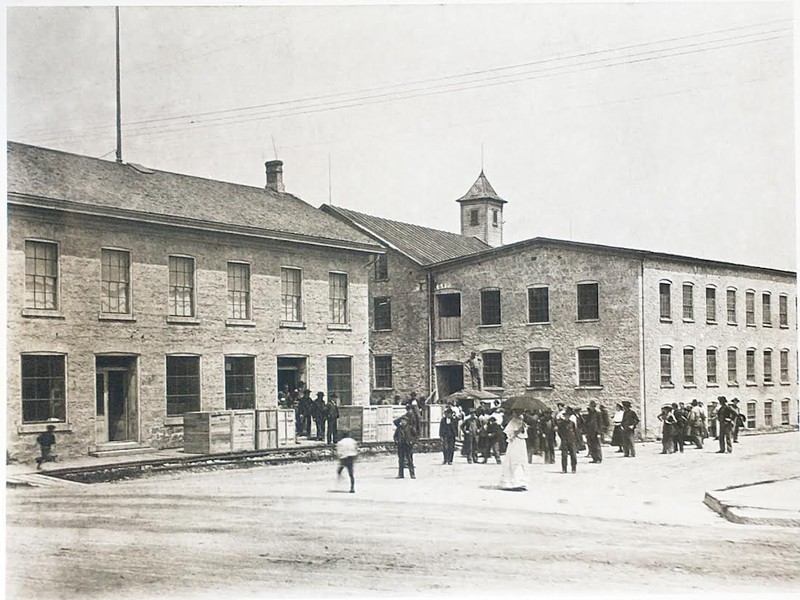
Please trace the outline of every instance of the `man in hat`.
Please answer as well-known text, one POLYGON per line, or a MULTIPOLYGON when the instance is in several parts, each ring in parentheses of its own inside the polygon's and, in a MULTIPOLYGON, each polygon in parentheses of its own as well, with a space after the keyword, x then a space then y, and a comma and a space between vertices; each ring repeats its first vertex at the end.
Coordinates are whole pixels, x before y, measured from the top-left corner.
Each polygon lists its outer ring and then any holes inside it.
POLYGON ((411 478, 415 479, 415 470, 413 460, 413 446, 418 438, 418 431, 415 425, 416 421, 412 406, 409 403, 406 407, 406 413, 393 421, 396 428, 394 439, 397 445, 398 459, 398 474, 397 478, 404 478, 405 467, 407 467, 411 478))
POLYGON ((300 428, 298 435, 304 435, 310 438, 311 432, 311 421, 313 409, 313 401, 310 396, 310 389, 303 389, 303 395, 299 400, 300 428))
POLYGON ((738 443, 738 436, 740 427, 744 427, 745 423, 744 415, 741 411, 739 405, 739 398, 735 398, 731 400, 732 408, 735 412, 736 416, 733 428, 732 437, 733 443, 738 443))
POLYGON ((577 425, 577 420, 571 407, 567 407, 563 412, 559 413, 560 416, 556 418, 556 424, 560 440, 561 459, 562 473, 567 473, 567 462, 569 457, 572 473, 576 473, 577 463, 577 438, 578 434, 577 425))
POLYGON ((334 393, 329 397, 325 407, 325 419, 327 427, 327 436, 326 440, 328 444, 332 444, 338 442, 338 423, 339 413, 337 403, 338 395, 334 393))
POLYGON ((325 432, 326 415, 325 412, 326 408, 324 398, 325 393, 321 391, 317 393, 316 399, 313 401, 312 408, 312 414, 316 429, 316 441, 323 441, 325 432))
POLYGON ((717 401, 711 401, 708 406, 707 413, 708 411, 708 419, 709 433, 711 437, 715 440, 719 440, 718 429, 718 419, 717 417, 718 405, 717 401))
POLYGON ((624 457, 635 457, 635 429, 639 422, 637 414, 633 411, 629 400, 622 400, 623 410, 623 414, 621 424, 623 447, 624 457))
POLYGON ((732 453, 732 437, 734 425, 737 417, 736 411, 728 405, 727 400, 725 396, 718 397, 719 407, 717 411, 717 417, 719 425, 719 449, 716 453, 732 453))
POLYGON ((673 438, 676 421, 673 411, 673 407, 669 404, 662 405, 661 414, 657 417, 662 423, 662 450, 661 454, 670 454, 674 452, 674 445, 673 438))
POLYGON ((583 426, 589 453, 592 463, 602 463, 602 451, 600 441, 600 437, 603 430, 603 424, 602 415, 599 411, 595 400, 591 400, 589 403, 583 426))
POLYGON ((703 449, 703 439, 704 417, 699 402, 695 399, 691 402, 691 407, 688 411, 687 417, 688 421, 688 430, 690 439, 695 445, 697 449, 703 449))
POLYGON ((453 410, 449 405, 445 410, 444 415, 440 421, 439 432, 439 436, 442 441, 443 455, 443 464, 452 465, 453 458, 457 433, 457 421, 454 417, 453 410))

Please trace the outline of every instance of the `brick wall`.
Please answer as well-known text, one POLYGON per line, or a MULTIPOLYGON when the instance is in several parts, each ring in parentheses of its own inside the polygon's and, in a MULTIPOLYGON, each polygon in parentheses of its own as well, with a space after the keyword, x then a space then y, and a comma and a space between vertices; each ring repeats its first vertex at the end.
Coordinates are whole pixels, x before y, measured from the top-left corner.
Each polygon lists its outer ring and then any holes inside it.
POLYGON ((307 384, 314 390, 327 390, 327 356, 352 356, 353 403, 367 404, 369 396, 368 311, 368 254, 138 224, 54 212, 10 207, 8 225, 8 395, 7 422, 8 448, 13 457, 35 454, 35 435, 43 426, 21 427, 20 354, 30 352, 65 353, 68 425, 58 425, 58 454, 85 454, 95 441, 95 354, 116 353, 137 356, 140 442, 158 447, 180 446, 182 427, 167 423, 165 396, 165 354, 187 353, 201 356, 202 410, 222 409, 225 405, 224 355, 231 354, 253 355, 256 363, 256 407, 261 408, 276 405, 277 355, 308 356, 307 384), (60 318, 23 317, 25 276, 24 240, 30 238, 58 242, 60 254, 60 318), (130 250, 134 321, 102 321, 98 319, 100 290, 100 251, 103 246, 130 250), (195 257, 197 312, 197 324, 167 324, 168 257, 171 253, 195 257), (252 327, 226 326, 227 264, 231 260, 251 263, 252 327), (303 268, 303 329, 281 329, 280 266, 303 268), (347 271, 349 278, 349 330, 329 330, 328 271, 347 271))

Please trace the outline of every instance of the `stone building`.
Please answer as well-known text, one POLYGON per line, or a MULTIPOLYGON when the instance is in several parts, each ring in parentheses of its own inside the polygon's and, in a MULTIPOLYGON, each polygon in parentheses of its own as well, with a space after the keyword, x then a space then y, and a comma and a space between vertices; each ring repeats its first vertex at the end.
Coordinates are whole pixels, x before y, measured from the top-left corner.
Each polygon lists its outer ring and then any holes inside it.
POLYGON ((35 453, 35 437, 48 423, 56 426, 59 455, 77 455, 129 449, 176 447, 182 442, 182 414, 187 411, 275 407, 279 388, 304 382, 311 390, 338 394, 342 404, 367 404, 369 396, 368 268, 383 251, 371 239, 283 191, 281 162, 268 161, 265 189, 164 172, 132 164, 121 164, 15 143, 8 143, 8 247, 7 446, 12 457, 35 453))
MULTIPOLYGON (((460 199, 462 235, 427 229, 419 242, 431 255, 408 271, 409 278, 369 283, 373 305, 391 300, 391 326, 372 335, 374 357, 389 356, 391 391, 401 391, 408 380, 416 390, 437 391, 440 398, 472 383, 465 367, 473 352, 482 358, 482 387, 504 397, 529 393, 554 406, 557 401, 582 407, 594 399, 612 410, 615 403, 629 398, 640 413, 643 434, 654 437, 660 427, 656 417, 663 402, 714 401, 718 395, 738 397, 752 427, 762 429, 797 423, 797 344, 796 273, 636 250, 542 238, 502 245, 503 203, 482 173, 466 195, 460 199), (427 370, 427 389, 419 372, 427 370)), ((388 261, 399 260, 396 249, 407 242, 404 228, 416 227, 328 206, 324 209, 386 246, 388 261)))

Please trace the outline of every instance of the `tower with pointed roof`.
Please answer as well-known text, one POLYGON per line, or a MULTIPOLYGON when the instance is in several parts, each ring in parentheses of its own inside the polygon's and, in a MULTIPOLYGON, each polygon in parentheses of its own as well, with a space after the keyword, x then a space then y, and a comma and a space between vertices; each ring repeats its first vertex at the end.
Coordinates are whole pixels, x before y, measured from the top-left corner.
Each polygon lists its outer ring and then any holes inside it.
POLYGON ((457 200, 461 207, 461 235, 473 236, 483 241, 493 247, 501 246, 503 242, 503 206, 507 201, 498 196, 481 169, 480 175, 466 194, 457 200))

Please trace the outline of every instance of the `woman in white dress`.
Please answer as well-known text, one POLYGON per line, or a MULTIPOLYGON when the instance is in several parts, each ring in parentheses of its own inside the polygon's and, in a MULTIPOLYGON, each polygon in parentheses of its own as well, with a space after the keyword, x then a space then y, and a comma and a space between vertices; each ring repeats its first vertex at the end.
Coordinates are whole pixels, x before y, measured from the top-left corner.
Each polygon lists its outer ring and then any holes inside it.
POLYGON ((508 442, 500 485, 501 490, 522 491, 527 490, 528 482, 527 455, 526 441, 527 437, 527 427, 523 420, 521 411, 512 409, 512 418, 504 429, 508 442))

